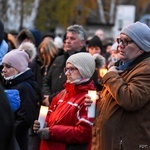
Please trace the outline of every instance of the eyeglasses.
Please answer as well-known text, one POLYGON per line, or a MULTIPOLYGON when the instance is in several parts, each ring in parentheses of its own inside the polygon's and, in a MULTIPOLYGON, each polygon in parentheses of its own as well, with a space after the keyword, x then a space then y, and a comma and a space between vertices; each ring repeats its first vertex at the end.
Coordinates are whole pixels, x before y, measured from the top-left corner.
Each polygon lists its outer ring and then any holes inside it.
POLYGON ((124 47, 133 42, 133 40, 127 41, 129 40, 122 40, 119 38, 117 38, 117 43, 120 44, 121 42, 124 47))
POLYGON ((76 70, 79 70, 76 68, 71 67, 69 68, 64 68, 64 72, 66 73, 67 72, 72 73, 76 70))

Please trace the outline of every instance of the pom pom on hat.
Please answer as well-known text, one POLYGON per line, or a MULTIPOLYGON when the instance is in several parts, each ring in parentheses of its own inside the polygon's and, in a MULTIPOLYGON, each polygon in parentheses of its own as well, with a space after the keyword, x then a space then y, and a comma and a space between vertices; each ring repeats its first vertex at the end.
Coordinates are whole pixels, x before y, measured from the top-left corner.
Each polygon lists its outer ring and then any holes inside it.
POLYGON ((21 48, 12 50, 6 54, 3 58, 2 62, 3 64, 7 64, 11 66, 17 70, 17 71, 21 72, 25 71, 28 67, 28 63, 33 59, 30 59, 34 57, 33 56, 32 54, 34 54, 30 51, 34 50, 33 51, 35 50, 32 44, 31 42, 31 44, 32 46, 30 47, 29 44, 30 46, 29 42, 26 42, 24 46, 25 46, 24 49, 20 50, 22 49, 19 49, 21 48))
POLYGON ((37 54, 35 45, 33 43, 29 42, 23 42, 19 47, 18 49, 20 50, 24 50, 29 56, 30 62, 35 58, 36 54, 37 54))
POLYGON ((150 52, 150 29, 146 24, 139 22, 135 22, 124 28, 122 30, 120 33, 126 34, 128 36, 138 45, 141 49, 142 50, 146 52, 150 52))
POLYGON ((96 68, 100 69, 101 68, 105 66, 106 66, 106 60, 102 55, 98 54, 94 54, 93 57, 95 60, 96 64, 96 68))

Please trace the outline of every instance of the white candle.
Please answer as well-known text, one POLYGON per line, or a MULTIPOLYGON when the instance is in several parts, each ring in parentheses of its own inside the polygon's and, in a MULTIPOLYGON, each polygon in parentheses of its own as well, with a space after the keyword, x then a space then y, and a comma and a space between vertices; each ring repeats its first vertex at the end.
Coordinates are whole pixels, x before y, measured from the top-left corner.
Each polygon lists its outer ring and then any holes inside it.
POLYGON ((45 121, 46 116, 48 111, 48 107, 46 106, 42 106, 41 105, 40 110, 38 121, 40 122, 40 129, 42 129, 44 127, 45 121))
POLYGON ((88 94, 91 98, 92 102, 93 101, 91 105, 91 106, 88 107, 88 118, 94 118, 95 116, 95 114, 96 102, 97 96, 96 91, 92 90, 90 90, 89 89, 88 94))

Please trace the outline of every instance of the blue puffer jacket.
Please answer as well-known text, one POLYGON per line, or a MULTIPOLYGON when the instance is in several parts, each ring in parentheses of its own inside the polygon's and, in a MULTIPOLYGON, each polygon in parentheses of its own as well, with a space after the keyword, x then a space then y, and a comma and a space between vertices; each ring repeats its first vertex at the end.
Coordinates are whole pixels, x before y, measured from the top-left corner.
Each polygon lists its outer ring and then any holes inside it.
POLYGON ((5 92, 9 101, 9 103, 11 107, 11 108, 14 112, 19 108, 20 104, 20 98, 19 91, 15 89, 10 89, 12 90, 5 90, 5 92))

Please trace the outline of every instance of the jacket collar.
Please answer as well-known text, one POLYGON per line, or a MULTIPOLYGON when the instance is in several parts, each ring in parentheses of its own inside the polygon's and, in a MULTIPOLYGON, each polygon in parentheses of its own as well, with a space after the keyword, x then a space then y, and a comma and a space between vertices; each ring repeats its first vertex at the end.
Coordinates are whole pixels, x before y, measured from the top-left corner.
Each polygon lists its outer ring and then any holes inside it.
MULTIPOLYGON (((129 66, 125 69, 131 69, 139 63, 145 59, 149 57, 150 57, 150 52, 146 52, 136 58, 127 65, 129 66)), ((119 66, 119 65, 121 61, 119 61, 115 63, 115 66, 119 66)))

